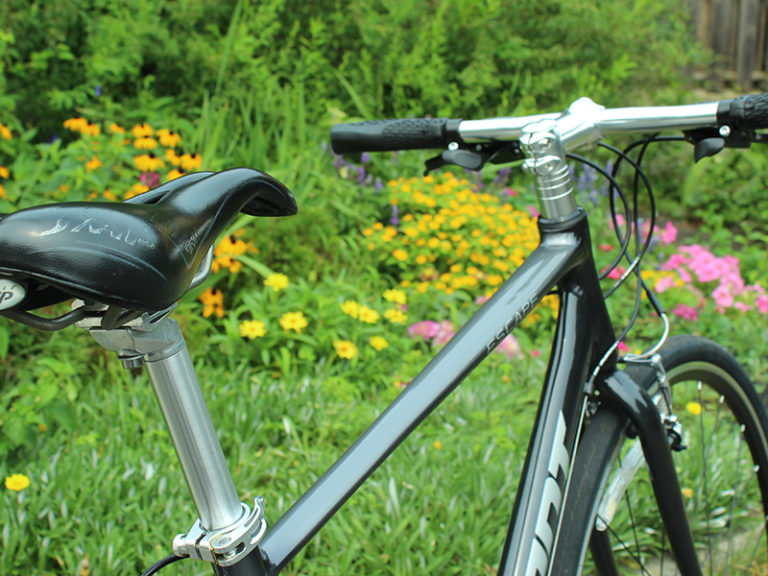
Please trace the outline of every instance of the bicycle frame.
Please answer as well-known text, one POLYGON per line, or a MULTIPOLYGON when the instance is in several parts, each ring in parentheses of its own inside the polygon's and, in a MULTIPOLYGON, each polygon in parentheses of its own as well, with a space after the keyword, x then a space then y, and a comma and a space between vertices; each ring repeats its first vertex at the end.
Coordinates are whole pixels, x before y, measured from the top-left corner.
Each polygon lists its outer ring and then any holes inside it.
POLYGON ((174 540, 174 551, 213 562, 217 575, 271 575, 279 572, 410 433, 422 422, 501 341, 532 311, 542 298, 556 288, 560 298, 559 314, 545 380, 498 573, 523 576, 548 573, 568 489, 568 479, 593 384, 597 386, 638 429, 673 552, 685 574, 700 574, 678 484, 657 408, 640 387, 616 369, 615 337, 594 266, 586 214, 575 205, 561 140, 551 131, 552 118, 538 120, 522 139, 530 157, 527 167, 539 177, 538 191, 544 217, 539 220, 540 243, 530 256, 324 475, 267 532, 259 501, 253 511, 238 501, 180 331, 164 321, 106 331, 86 324, 99 342, 133 360, 140 356, 146 364, 200 517, 191 531, 174 540))
MULTIPOLYGON (((233 565, 220 565, 216 557, 199 548, 199 538, 207 532, 225 530, 228 535, 241 535, 231 527, 261 520, 239 504, 182 337, 176 326, 171 330, 152 326, 147 335, 135 328, 110 331, 90 329, 99 343, 114 350, 130 350, 143 354, 156 393, 201 520, 187 536, 198 547, 196 557, 215 562, 218 574, 277 574, 404 439, 420 424, 499 343, 533 310, 538 302, 557 286, 560 299, 558 321, 536 421, 514 507, 500 567, 500 574, 545 574, 557 533, 557 520, 552 524, 551 508, 558 519, 567 487, 567 479, 585 406, 585 385, 592 370, 615 341, 593 262, 586 214, 579 209, 568 219, 540 219, 540 243, 530 256, 331 468, 304 494, 266 534, 249 555, 233 565)), ((613 356, 604 369, 610 374, 616 361, 613 356)))

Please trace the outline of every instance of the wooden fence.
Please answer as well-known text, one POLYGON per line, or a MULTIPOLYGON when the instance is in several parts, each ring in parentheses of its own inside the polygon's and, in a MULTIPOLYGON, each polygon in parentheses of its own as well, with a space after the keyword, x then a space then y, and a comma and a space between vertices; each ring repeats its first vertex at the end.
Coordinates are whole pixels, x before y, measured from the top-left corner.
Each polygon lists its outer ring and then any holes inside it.
POLYGON ((734 84, 742 90, 750 90, 758 88, 768 89, 768 0, 688 0, 696 26, 698 40, 716 54, 716 63, 707 75, 706 82, 709 88, 717 90, 729 84, 734 84))

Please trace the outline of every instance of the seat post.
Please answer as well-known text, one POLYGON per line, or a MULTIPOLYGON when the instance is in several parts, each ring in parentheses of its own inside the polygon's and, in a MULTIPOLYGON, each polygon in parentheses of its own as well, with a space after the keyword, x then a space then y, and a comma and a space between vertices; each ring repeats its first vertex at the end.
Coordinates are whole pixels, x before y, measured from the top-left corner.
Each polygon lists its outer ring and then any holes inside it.
POLYGON ((96 341, 106 348, 117 351, 125 366, 131 368, 145 365, 199 515, 202 530, 213 531, 229 527, 239 521, 244 512, 238 497, 208 410, 183 336, 177 323, 166 314, 155 320, 144 315, 119 328, 107 329, 86 326, 96 341))
POLYGON ((145 364, 187 482, 198 512, 201 526, 209 531, 228 527, 238 521, 244 512, 238 497, 186 346, 177 324, 171 319, 166 319, 180 339, 178 349, 167 354, 150 354, 145 357, 145 364))

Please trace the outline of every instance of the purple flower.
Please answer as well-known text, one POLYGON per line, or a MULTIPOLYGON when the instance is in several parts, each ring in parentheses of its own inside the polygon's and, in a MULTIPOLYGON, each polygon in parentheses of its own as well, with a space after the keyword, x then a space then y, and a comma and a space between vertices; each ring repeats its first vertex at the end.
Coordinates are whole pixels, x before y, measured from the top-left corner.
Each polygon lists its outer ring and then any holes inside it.
POLYGON ((395 205, 392 205, 392 215, 390 219, 390 223, 394 226, 396 227, 398 226, 400 222, 399 217, 399 208, 397 204, 393 204, 395 205))

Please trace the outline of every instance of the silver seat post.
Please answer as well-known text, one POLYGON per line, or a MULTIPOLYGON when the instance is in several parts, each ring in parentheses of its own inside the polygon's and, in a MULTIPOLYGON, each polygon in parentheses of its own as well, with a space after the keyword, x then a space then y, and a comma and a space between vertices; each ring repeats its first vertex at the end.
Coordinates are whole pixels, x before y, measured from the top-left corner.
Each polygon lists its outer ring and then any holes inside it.
POLYGON ((174 542, 174 550, 178 555, 189 556, 226 566, 235 563, 256 546, 266 530, 262 498, 257 498, 253 510, 239 500, 209 413, 183 336, 177 323, 164 313, 158 318, 145 315, 121 327, 113 329, 102 329, 100 317, 89 317, 77 324, 88 329, 96 341, 106 348, 117 351, 126 368, 146 367, 199 516, 198 520, 188 533, 177 536, 174 542))

